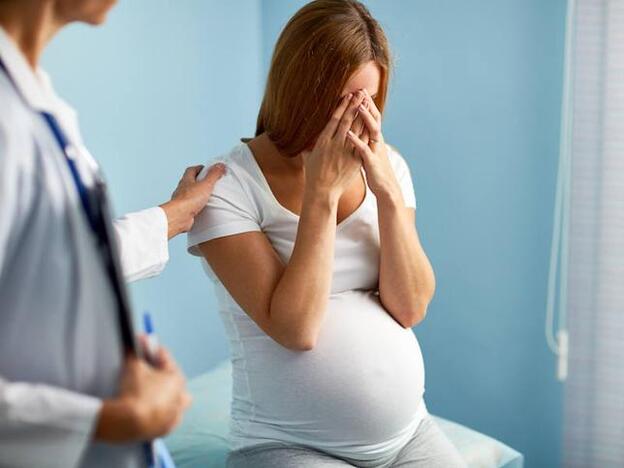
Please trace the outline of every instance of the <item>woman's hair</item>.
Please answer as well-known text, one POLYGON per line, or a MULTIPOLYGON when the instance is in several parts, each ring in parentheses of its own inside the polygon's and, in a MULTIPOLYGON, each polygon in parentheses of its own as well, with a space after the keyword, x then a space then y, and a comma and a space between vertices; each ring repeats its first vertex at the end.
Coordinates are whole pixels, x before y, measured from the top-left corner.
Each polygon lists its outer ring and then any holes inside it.
POLYGON ((380 74, 380 83, 375 103, 382 112, 386 99, 391 62, 389 47, 383 30, 364 5, 357 0, 314 0, 303 7, 291 18, 279 37, 274 50, 264 96, 257 120, 256 137, 265 131, 280 151, 288 156, 295 156, 312 145, 329 120, 341 97, 341 93, 350 77, 363 65, 371 61, 377 64, 380 74))

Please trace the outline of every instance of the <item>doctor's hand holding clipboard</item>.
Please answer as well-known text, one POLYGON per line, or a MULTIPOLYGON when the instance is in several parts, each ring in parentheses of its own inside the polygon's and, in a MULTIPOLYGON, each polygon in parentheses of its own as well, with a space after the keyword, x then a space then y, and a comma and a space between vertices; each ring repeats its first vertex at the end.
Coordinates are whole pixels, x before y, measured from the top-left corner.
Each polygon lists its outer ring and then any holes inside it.
POLYGON ((112 221, 108 207, 108 194, 98 166, 83 142, 74 110, 55 93, 48 75, 38 66, 42 51, 54 35, 69 22, 102 23, 115 0, 1 0, 0 5, 0 467, 144 467, 151 463, 145 452, 146 443, 169 432, 177 424, 190 401, 183 375, 165 349, 159 350, 157 366, 148 364, 135 340, 125 282, 157 275, 168 262, 168 239, 189 229, 226 168, 215 164, 202 181, 194 180, 202 167, 192 167, 186 170, 170 202, 112 221))

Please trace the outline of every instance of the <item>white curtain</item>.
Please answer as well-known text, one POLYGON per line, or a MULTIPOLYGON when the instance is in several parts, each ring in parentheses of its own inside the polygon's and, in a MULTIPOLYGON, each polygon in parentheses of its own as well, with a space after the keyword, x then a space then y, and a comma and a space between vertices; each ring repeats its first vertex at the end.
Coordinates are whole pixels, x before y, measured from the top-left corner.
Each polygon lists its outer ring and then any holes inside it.
POLYGON ((563 461, 565 467, 599 468, 624 467, 624 0, 575 0, 573 27, 571 82, 572 95, 571 159, 568 284, 567 289, 567 326, 569 330, 569 375, 565 385, 563 461))

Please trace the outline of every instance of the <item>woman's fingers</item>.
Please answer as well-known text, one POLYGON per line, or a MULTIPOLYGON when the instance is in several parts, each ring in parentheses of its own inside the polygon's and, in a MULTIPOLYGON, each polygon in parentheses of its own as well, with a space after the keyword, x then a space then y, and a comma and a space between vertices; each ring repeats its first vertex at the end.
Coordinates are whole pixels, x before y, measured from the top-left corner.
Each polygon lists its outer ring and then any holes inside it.
POLYGON ((355 147, 358 153, 362 159, 364 163, 370 160, 374 155, 372 151, 368 145, 354 134, 350 129, 347 133, 347 137, 355 147))
MULTIPOLYGON (((366 131, 366 127, 363 121, 361 116, 357 115, 352 125, 351 130, 356 135, 360 138, 365 131, 366 131)), ((351 144, 349 144, 349 146, 353 152, 355 151, 355 147, 351 144)))
POLYGON ((342 118, 350 103, 353 96, 352 94, 348 94, 342 98, 338 106, 335 110, 332 116, 322 132, 321 136, 328 138, 332 138, 336 131, 340 123, 342 118))
POLYGON ((365 127, 362 133, 359 137, 359 138, 364 144, 368 146, 370 137, 367 129, 365 127))
POLYGON ((366 89, 362 90, 364 91, 366 97, 366 101, 371 114, 380 125, 381 123, 381 114, 378 109, 373 99, 370 95, 366 89))
POLYGON ((381 127, 379 123, 375 118, 371 112, 369 108, 366 108, 363 104, 359 106, 359 111, 360 115, 368 130, 370 137, 371 141, 376 142, 381 141, 381 127))
POLYGON ((355 119, 351 128, 351 129, 357 136, 361 136, 365 129, 365 125, 361 117, 362 116, 357 115, 355 119))
POLYGON ((358 110, 365 97, 364 93, 359 91, 353 97, 349 105, 349 107, 344 113, 334 136, 336 138, 343 142, 345 141, 347 133, 350 130, 355 119, 358 114, 358 110))
POLYGON ((344 96, 341 100, 321 134, 324 139, 336 137, 345 142, 348 130, 353 130, 356 136, 362 136, 364 129, 367 129, 371 140, 379 141, 380 126, 378 121, 375 126, 376 116, 381 117, 374 103, 365 88, 354 93, 350 93, 344 96), (366 109, 366 114, 361 110, 366 109), (363 114, 362 118, 357 118, 363 114))

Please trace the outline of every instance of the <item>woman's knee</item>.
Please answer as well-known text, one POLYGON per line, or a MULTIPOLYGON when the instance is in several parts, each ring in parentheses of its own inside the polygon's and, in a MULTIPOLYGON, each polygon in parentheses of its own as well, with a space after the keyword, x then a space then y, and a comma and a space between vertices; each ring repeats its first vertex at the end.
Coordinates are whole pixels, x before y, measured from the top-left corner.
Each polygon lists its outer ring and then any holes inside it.
POLYGON ((466 464, 458 450, 439 427, 435 420, 430 416, 426 416, 421 423, 411 439, 401 451, 392 465, 392 468, 466 468, 466 464))
POLYGON ((303 467, 326 468, 343 468, 352 466, 347 462, 311 448, 299 446, 279 445, 268 444, 266 445, 247 448, 229 453, 226 468, 299 468, 303 467))

